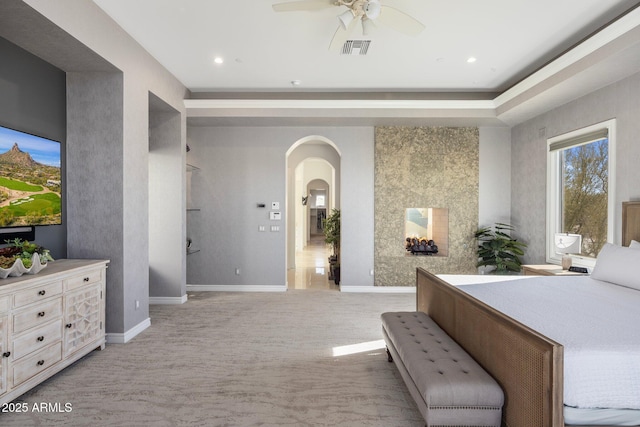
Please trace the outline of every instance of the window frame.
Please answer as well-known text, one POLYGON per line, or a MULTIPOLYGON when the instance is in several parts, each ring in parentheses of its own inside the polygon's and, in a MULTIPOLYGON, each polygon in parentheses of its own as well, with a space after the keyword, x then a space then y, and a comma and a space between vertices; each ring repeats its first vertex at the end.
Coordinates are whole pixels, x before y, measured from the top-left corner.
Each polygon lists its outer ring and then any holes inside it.
MULTIPOLYGON (((559 149, 551 149, 552 145, 556 146, 564 141, 575 139, 591 134, 595 134, 603 130, 607 130, 608 148, 608 170, 607 233, 607 242, 614 243, 615 219, 615 190, 616 162, 615 158, 616 148, 616 120, 612 119, 547 139, 547 189, 546 236, 546 263, 561 264, 562 255, 555 252, 554 239, 555 232, 563 232, 562 227, 562 166, 560 153, 563 149, 586 144, 597 140, 574 143, 559 149)), ((580 266, 592 268, 595 264, 595 258, 578 255, 571 255, 573 264, 580 266)))

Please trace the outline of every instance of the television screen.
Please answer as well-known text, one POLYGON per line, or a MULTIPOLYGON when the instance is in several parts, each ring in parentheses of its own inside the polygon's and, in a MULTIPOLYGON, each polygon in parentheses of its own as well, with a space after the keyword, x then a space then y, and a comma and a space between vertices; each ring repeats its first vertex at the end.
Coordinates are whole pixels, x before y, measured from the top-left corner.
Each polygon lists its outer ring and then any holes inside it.
POLYGON ((17 227, 61 224, 61 209, 62 205, 61 194, 61 143, 0 126, 0 227, 17 227))

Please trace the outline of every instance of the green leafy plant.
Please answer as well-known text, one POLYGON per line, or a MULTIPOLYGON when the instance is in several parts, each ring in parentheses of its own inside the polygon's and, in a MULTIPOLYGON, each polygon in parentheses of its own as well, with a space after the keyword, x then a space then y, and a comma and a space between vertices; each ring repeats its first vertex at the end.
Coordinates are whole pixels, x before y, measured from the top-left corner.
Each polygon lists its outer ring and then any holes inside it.
POLYGON ((340 209, 332 209, 331 213, 328 217, 323 220, 323 225, 325 238, 325 242, 331 245, 333 254, 336 258, 337 262, 339 262, 340 256, 340 209))
POLYGON ((4 241, 9 245, 7 247, 0 249, 0 268, 9 268, 14 264, 17 259, 21 259, 22 262, 25 268, 30 268, 32 264, 33 253, 38 254, 41 263, 44 264, 54 260, 48 250, 38 245, 19 238, 12 240, 8 240, 4 241))
POLYGON ((511 272, 520 272, 522 263, 520 256, 524 256, 524 250, 528 245, 515 239, 510 234, 516 229, 509 224, 497 223, 492 227, 487 227, 478 229, 474 236, 478 243, 478 261, 476 267, 494 267, 493 273, 498 274, 507 274, 511 272))

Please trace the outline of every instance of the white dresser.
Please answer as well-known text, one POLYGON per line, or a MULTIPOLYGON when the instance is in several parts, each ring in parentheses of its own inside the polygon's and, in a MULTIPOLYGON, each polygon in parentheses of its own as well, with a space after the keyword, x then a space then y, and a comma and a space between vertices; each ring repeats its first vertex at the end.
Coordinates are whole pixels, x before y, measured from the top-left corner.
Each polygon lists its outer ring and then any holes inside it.
POLYGON ((38 275, 26 275, 14 278, 0 279, 0 403, 10 402, 33 387, 71 364, 96 348, 103 349, 105 344, 105 289, 107 260, 81 260, 67 259, 50 262, 38 275))

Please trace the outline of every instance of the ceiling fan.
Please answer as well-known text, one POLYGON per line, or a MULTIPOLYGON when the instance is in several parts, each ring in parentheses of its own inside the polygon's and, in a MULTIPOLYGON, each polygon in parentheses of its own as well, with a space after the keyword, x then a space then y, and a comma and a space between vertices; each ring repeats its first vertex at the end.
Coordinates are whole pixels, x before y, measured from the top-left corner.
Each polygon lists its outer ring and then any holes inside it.
POLYGON ((279 12, 302 11, 315 11, 338 6, 346 6, 347 10, 338 15, 339 24, 329 46, 329 50, 339 50, 355 30, 357 23, 361 21, 363 35, 369 35, 376 24, 382 24, 403 33, 414 36, 420 33, 425 27, 421 22, 401 11, 389 6, 382 5, 380 0, 299 0, 283 3, 277 3, 272 6, 274 11, 279 12))

